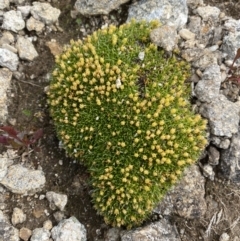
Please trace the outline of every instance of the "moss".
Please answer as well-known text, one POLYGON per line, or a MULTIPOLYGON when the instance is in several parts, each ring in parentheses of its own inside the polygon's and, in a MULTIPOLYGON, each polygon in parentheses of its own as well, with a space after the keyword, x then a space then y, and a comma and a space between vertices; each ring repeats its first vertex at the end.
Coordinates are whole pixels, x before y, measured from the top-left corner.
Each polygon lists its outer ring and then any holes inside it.
POLYGON ((114 26, 96 31, 83 41, 72 41, 61 56, 56 58, 56 67, 53 72, 48 97, 50 111, 56 127, 59 138, 63 143, 69 155, 83 162, 87 167, 91 175, 92 197, 95 208, 104 216, 106 222, 114 226, 125 226, 130 227, 141 224, 170 187, 179 179, 184 168, 195 162, 207 143, 205 136, 206 121, 192 112, 189 101, 190 87, 184 82, 189 74, 190 66, 176 56, 169 58, 164 57, 164 52, 157 49, 155 45, 150 42, 149 32, 159 24, 155 21, 150 23, 144 22, 137 23, 133 21, 118 28, 114 26), (140 53, 145 56, 142 61, 139 57, 140 53))

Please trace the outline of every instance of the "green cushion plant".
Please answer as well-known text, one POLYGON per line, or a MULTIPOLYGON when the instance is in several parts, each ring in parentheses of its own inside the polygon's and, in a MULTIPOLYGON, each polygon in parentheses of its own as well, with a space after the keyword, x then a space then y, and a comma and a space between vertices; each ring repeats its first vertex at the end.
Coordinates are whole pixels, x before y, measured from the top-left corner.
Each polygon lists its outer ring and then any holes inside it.
POLYGON ((159 25, 155 20, 149 23, 132 21, 119 27, 111 26, 97 31, 83 41, 72 41, 62 54, 56 58, 56 66, 53 72, 48 95, 48 100, 50 107, 50 112, 55 124, 58 136, 69 155, 83 162, 88 168, 91 178, 93 205, 104 218, 106 222, 114 226, 125 226, 129 228, 141 224, 148 216, 166 192, 181 176, 183 170, 188 166, 196 161, 207 142, 205 137, 206 121, 191 111, 191 106, 189 102, 190 86, 184 82, 189 75, 190 66, 176 56, 166 58, 163 51, 159 50, 150 40, 149 35, 151 30, 159 25))

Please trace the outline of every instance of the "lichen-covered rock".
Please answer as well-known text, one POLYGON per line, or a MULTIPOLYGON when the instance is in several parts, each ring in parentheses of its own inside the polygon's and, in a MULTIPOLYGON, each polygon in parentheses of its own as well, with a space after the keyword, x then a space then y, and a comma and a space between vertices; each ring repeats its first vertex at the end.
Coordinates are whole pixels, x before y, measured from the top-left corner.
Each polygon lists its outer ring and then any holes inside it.
POLYGON ((209 120, 209 122, 210 130, 213 135, 220 136, 230 137, 238 131, 239 119, 239 103, 234 103, 230 101, 223 95, 219 94, 216 98, 211 101, 211 103, 203 103, 200 108, 200 112, 203 116, 209 120))
POLYGON ((173 26, 177 29, 183 27, 187 22, 188 14, 188 10, 186 0, 171 1, 171 0, 141 0, 130 6, 129 11, 127 22, 128 21, 132 20, 130 19, 135 19, 138 21, 143 20, 150 21, 158 19, 162 24, 173 26))
POLYGON ((205 213, 207 208, 204 196, 205 196, 205 179, 202 175, 200 171, 198 166, 194 165, 185 171, 182 179, 180 181, 165 197, 161 203, 153 210, 162 215, 170 215, 174 213, 182 217, 189 219, 193 219, 202 217, 205 213))
POLYGON ((135 229, 129 231, 125 231, 121 232, 121 241, 130 241, 151 240, 172 241, 179 241, 181 240, 176 229, 165 219, 162 219, 159 221, 151 224, 141 228, 135 229))

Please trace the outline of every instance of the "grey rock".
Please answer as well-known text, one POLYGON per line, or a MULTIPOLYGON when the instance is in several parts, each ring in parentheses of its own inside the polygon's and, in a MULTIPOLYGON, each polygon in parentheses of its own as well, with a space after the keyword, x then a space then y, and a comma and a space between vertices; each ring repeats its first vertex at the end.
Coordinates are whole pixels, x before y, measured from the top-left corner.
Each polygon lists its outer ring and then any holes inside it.
POLYGON ((53 214, 53 215, 55 219, 58 223, 64 219, 66 218, 64 212, 60 211, 58 211, 53 214))
POLYGON ((175 227, 170 224, 168 220, 164 219, 146 226, 128 231, 122 231, 121 234, 121 241, 132 241, 149 240, 153 241, 157 240, 166 241, 179 241, 181 240, 177 231, 175 227))
POLYGON ((44 228, 37 228, 32 231, 32 235, 30 241, 49 241, 49 239, 51 235, 50 231, 44 228))
POLYGON ((28 19, 26 23, 26 26, 29 31, 31 31, 42 32, 45 26, 43 22, 39 21, 32 17, 28 19))
POLYGON ((84 226, 74 217, 70 217, 69 219, 65 219, 63 220, 56 226, 51 230, 51 234, 54 241, 86 241, 87 239, 86 234, 86 230, 84 226))
POLYGON ((208 162, 209 164, 215 166, 219 164, 220 154, 220 153, 217 149, 217 148, 211 145, 208 150, 208 159, 209 157, 208 162))
POLYGON ((17 10, 21 12, 23 19, 26 19, 30 14, 31 6, 27 5, 28 6, 17 6, 17 10))
POLYGON ((201 17, 204 21, 207 21, 211 19, 213 21, 217 21, 219 17, 220 11, 220 9, 216 7, 208 6, 204 6, 202 7, 198 7, 196 11, 201 17))
POLYGON ((182 28, 179 32, 180 37, 184 39, 185 40, 191 40, 195 39, 195 34, 189 30, 185 28, 183 30, 182 28))
POLYGON ((19 232, 19 237, 24 241, 28 241, 32 234, 32 231, 29 229, 24 227, 20 229, 19 232))
POLYGON ((214 99, 213 99, 211 103, 204 103, 201 105, 199 110, 202 115, 209 120, 209 123, 211 134, 218 136, 221 136, 230 137, 238 131, 239 115, 239 103, 234 103, 228 100, 225 96, 220 94, 214 99))
POLYGON ((216 98, 219 94, 221 82, 221 76, 220 67, 217 65, 211 65, 205 70, 202 76, 202 79, 199 81, 198 82, 194 90, 195 93, 198 99, 203 102, 210 102, 216 98))
POLYGON ((23 210, 19 208, 14 208, 12 216, 11 221, 14 226, 17 224, 22 223, 25 221, 26 221, 26 214, 24 214, 23 210))
POLYGON ((10 4, 9 0, 1 0, 0 3, 0 10, 2 10, 8 8, 9 8, 9 4, 10 4))
POLYGON ((221 56, 220 52, 216 51, 212 52, 212 51, 208 49, 204 49, 203 51, 203 55, 195 61, 192 64, 193 67, 198 68, 203 71, 205 69, 209 66, 213 64, 217 65, 221 58, 221 56))
POLYGON ((119 241, 120 239, 120 229, 118 228, 109 228, 111 229, 107 230, 106 235, 104 238, 104 241, 119 241))
POLYGON ((20 58, 24 60, 31 61, 35 59, 38 55, 37 51, 35 50, 34 46, 30 40, 29 39, 22 36, 18 36, 17 42, 16 43, 16 47, 18 51, 19 55, 20 58))
POLYGON ((8 166, 12 163, 9 163, 9 159, 5 157, 0 157, 0 180, 2 180, 5 176, 7 174, 8 166))
POLYGON ((220 170, 221 176, 236 183, 240 183, 240 130, 238 130, 238 132, 232 136, 232 137, 229 149, 223 150, 221 151, 220 164, 220 170))
POLYGON ((215 136, 211 136, 211 138, 210 139, 213 144, 218 147, 222 149, 228 149, 230 145, 230 140, 227 138, 215 136))
POLYGON ((151 41, 160 47, 164 48, 167 51, 173 51, 177 44, 178 38, 177 32, 175 28, 176 27, 164 25, 162 26, 157 28, 151 31, 150 35, 151 41))
POLYGON ((149 21, 158 19, 162 24, 164 24, 173 26, 177 29, 183 27, 187 22, 188 14, 188 10, 186 0, 173 1, 171 0, 141 0, 130 6, 127 21, 129 21, 132 19, 136 19, 137 21, 144 20, 149 21))
POLYGON ((19 60, 17 54, 14 53, 9 50, 2 48, 0 48, 0 66, 9 68, 12 71, 16 71, 19 63, 19 60))
POLYGON ((154 210, 157 213, 164 215, 170 215, 174 213, 184 218, 193 219, 202 217, 205 213, 207 208, 204 196, 205 194, 205 179, 202 175, 200 171, 198 166, 192 165, 191 167, 185 170, 183 177, 177 185, 170 191, 167 194, 159 204, 154 210))
POLYGON ((18 229, 14 228, 9 222, 7 217, 4 215, 2 211, 0 211, 0 240, 3 241, 19 241, 19 233, 18 229))
POLYGON ((203 4, 203 0, 187 0, 187 4, 190 9, 194 9, 198 7, 198 6, 202 6, 203 4))
POLYGON ((59 208, 60 211, 63 211, 67 203, 67 195, 63 194, 56 193, 52 191, 50 191, 46 193, 46 197, 47 199, 50 203, 50 208, 54 210, 57 208, 55 207, 59 208))
MULTIPOLYGON (((0 71, 0 87, 1 85, 0 92, 0 121, 1 123, 5 123, 8 113, 7 107, 8 103, 7 91, 10 87, 12 77, 12 73, 9 69, 5 68, 1 68, 0 71)), ((5 159, 2 164, 0 168, 1 170, 0 179, 3 177, 6 169, 5 165, 7 161, 5 159)), ((0 55, 1 53, 1 48, 0 50, 0 55)), ((1 59, 0 61, 1 63, 1 59)))
POLYGON ((203 175, 213 181, 215 176, 215 172, 213 171, 213 167, 211 165, 207 164, 206 164, 202 166, 203 174, 203 175))
POLYGON ((233 60, 237 52, 238 48, 240 48, 240 32, 229 32, 227 36, 226 34, 223 39, 222 48, 223 53, 225 54, 227 59, 233 60))
POLYGON ((17 32, 25 28, 25 23, 23 19, 22 15, 20 11, 16 11, 12 10, 5 13, 4 13, 3 17, 3 21, 2 28, 8 30, 10 30, 14 32, 17 32))
POLYGON ((113 10, 115 10, 119 8, 119 6, 129 1, 130 0, 103 0, 99 1, 91 0, 77 0, 75 4, 75 8, 77 11, 78 12, 83 15, 95 15, 102 14, 106 15, 110 13, 113 10))
POLYGON ((0 182, 3 185, 12 192, 14 193, 21 194, 33 194, 40 190, 44 185, 46 180, 43 172, 39 170, 34 170, 28 169, 20 165, 13 165, 8 168, 8 172, 4 178, 0 182))
POLYGON ((52 7, 49 3, 33 2, 33 5, 31 9, 31 13, 32 15, 35 19, 40 21, 47 25, 51 25, 57 22, 60 14, 61 13, 59 9, 52 7))
POLYGON ((181 51, 181 57, 187 61, 190 62, 196 61, 197 60, 204 55, 204 53, 203 49, 195 47, 196 48, 186 49, 181 51))

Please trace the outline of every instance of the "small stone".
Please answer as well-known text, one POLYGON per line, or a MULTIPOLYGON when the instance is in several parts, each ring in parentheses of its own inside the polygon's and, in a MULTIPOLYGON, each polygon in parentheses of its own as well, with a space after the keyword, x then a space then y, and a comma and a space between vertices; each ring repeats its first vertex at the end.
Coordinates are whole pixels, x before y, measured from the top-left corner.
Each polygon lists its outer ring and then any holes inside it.
POLYGON ((65 218, 65 214, 62 212, 60 211, 58 211, 53 214, 53 215, 55 219, 58 223, 64 219, 65 218))
POLYGON ((198 7, 197 9, 197 13, 201 16, 204 21, 209 21, 207 20, 211 19, 215 21, 217 21, 219 17, 220 11, 220 9, 216 7, 209 6, 206 6, 202 7, 198 7))
POLYGON ((46 230, 51 230, 53 226, 53 225, 51 220, 46 220, 43 224, 43 228, 48 229, 46 230))
POLYGON ((10 4, 9 0, 1 0, 0 3, 0 10, 2 10, 8 8, 9 8, 9 4, 10 4))
POLYGON ((220 153, 217 149, 216 147, 212 146, 210 146, 208 150, 208 154, 209 158, 208 162, 210 165, 214 165, 214 166, 219 164, 220 154, 220 153))
POLYGON ((8 68, 12 71, 16 71, 19 63, 19 60, 17 54, 14 53, 9 50, 2 48, 0 48, 0 66, 8 68))
POLYGON ((23 20, 22 15, 20 11, 16 11, 12 10, 5 13, 4 13, 3 17, 3 21, 2 28, 8 30, 10 30, 17 33, 19 31, 23 29, 24 29, 25 25, 25 21, 23 20))
POLYGON ((24 241, 28 241, 32 234, 32 231, 29 229, 24 227, 20 229, 19 233, 19 237, 24 241))
POLYGON ((86 230, 84 226, 74 217, 70 217, 69 219, 65 219, 63 220, 56 226, 51 230, 52 238, 57 241, 87 241, 86 232, 86 230))
POLYGON ((14 43, 14 36, 8 31, 2 33, 2 37, 0 39, 0 46, 2 46, 4 44, 9 44, 9 45, 13 43, 14 43))
POLYGON ((46 41, 46 45, 50 50, 51 52, 54 56, 59 55, 61 54, 63 50, 62 46, 58 43, 57 44, 56 40, 52 39, 51 41, 47 42, 46 41))
POLYGON ((185 29, 181 29, 179 32, 179 34, 183 39, 188 40, 193 40, 195 38, 195 34, 190 31, 191 30, 185 29))
POLYGON ((32 235, 30 241, 49 241, 50 235, 51 237, 50 231, 44 228, 37 228, 32 231, 32 235))
POLYGON ((173 51, 177 44, 178 40, 178 36, 175 27, 164 25, 162 26, 152 30, 150 34, 150 37, 152 42, 160 47, 164 48, 167 51, 173 51))
POLYGON ((26 25, 27 29, 30 31, 42 32, 45 26, 44 23, 41 22, 41 21, 34 19, 36 18, 31 17, 27 20, 26 25))
POLYGON ((203 164, 203 168, 202 166, 204 176, 208 178, 213 181, 214 179, 215 174, 213 170, 213 167, 211 165, 207 164, 205 164, 204 166, 203 164))
POLYGON ((26 222, 26 214, 23 213, 22 209, 16 208, 14 208, 11 221, 13 222, 11 223, 15 226, 16 224, 23 223, 25 220, 26 222))
POLYGON ((229 241, 230 240, 230 236, 226 233, 222 233, 222 234, 219 239, 219 241, 229 241))
POLYGON ((58 207, 60 211, 63 211, 65 206, 67 203, 67 195, 63 194, 59 194, 51 191, 49 192, 47 192, 46 195, 47 200, 50 202, 50 208, 53 210, 55 210, 55 207, 58 207))
POLYGON ((31 41, 27 38, 25 38, 22 36, 18 36, 17 42, 16 45, 17 51, 18 49, 19 56, 21 59, 29 61, 33 61, 37 56, 38 58, 38 54, 34 47, 34 46, 31 41))
POLYGON ((46 180, 45 179, 44 173, 41 171, 28 169, 18 164, 17 165, 13 165, 8 168, 8 172, 4 178, 0 182, 3 185, 12 192, 18 194, 34 194, 41 189, 44 185, 46 180))

